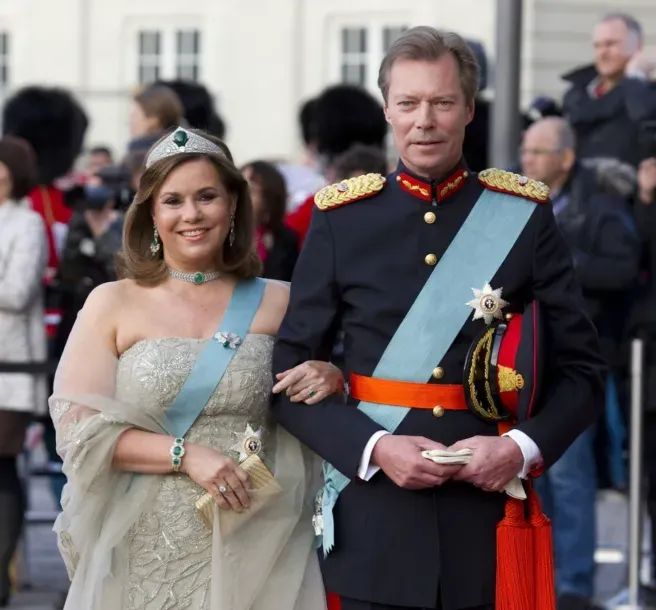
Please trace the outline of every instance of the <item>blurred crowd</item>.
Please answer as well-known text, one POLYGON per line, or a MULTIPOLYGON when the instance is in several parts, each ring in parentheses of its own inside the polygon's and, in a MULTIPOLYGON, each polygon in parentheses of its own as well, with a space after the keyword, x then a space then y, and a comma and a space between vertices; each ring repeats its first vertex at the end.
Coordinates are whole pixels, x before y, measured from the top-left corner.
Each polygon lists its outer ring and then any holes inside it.
MULTIPOLYGON (((549 185, 556 220, 571 250, 590 316, 598 328, 608 366, 604 415, 537 484, 554 522, 560 610, 590 607, 593 594, 595 536, 594 505, 598 488, 626 488, 628 341, 641 335, 648 345, 645 394, 648 497, 649 514, 656 519, 656 119, 656 63, 643 52, 643 27, 628 14, 611 14, 593 26, 590 64, 563 75, 568 87, 562 101, 538 96, 520 118, 524 128, 515 170, 549 185)), ((224 139, 227 128, 206 88, 197 82, 163 81, 150 84, 133 96, 129 118, 131 138, 124 151, 112 151, 101 145, 83 149, 88 120, 83 106, 66 90, 34 86, 17 91, 3 106, 3 136, 0 140, 0 363, 57 361, 76 316, 94 286, 116 279, 114 258, 121 245, 123 217, 139 181, 147 151, 163 135, 179 125, 199 128, 224 139)), ((301 160, 253 159, 240 168, 250 188, 255 214, 255 248, 263 263, 265 277, 289 281, 311 219, 314 193, 325 184, 369 172, 387 173, 393 152, 387 150, 387 125, 380 101, 362 88, 343 84, 329 87, 302 105, 297 116, 304 146, 301 160)), ((0 373, 0 606, 7 601, 9 586, 8 568, 22 527, 25 501, 16 466, 26 429, 35 418, 41 421, 53 471, 57 462, 54 434, 46 413, 47 379, 29 373, 0 373)), ((481 46, 472 42, 482 68, 481 92, 477 98, 476 117, 466 130, 465 160, 474 171, 488 167, 489 101, 485 53, 481 46)), ((54 495, 60 498, 62 475, 52 477, 54 495)))

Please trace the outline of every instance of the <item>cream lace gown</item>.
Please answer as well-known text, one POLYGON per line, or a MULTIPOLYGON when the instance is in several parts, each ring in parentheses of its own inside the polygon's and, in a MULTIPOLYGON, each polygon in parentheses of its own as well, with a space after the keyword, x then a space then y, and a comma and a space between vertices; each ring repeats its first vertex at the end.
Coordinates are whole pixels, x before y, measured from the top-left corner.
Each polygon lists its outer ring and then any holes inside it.
MULTIPOLYGON (((250 519, 224 542, 211 534, 197 513, 194 503, 206 492, 184 474, 127 476, 107 468, 113 444, 127 423, 156 431, 166 408, 180 390, 205 342, 181 338, 142 340, 124 352, 115 364, 116 383, 112 400, 104 400, 105 391, 89 396, 87 388, 57 387, 51 405, 70 483, 64 495, 64 512, 56 525, 62 550, 73 579, 66 608, 105 608, 131 610, 323 610, 323 592, 311 540, 311 501, 316 480, 315 463, 298 442, 271 421, 269 407, 272 336, 248 334, 243 341, 207 405, 186 435, 186 442, 202 444, 239 460, 239 449, 248 431, 261 437, 260 455, 286 491, 250 519), (99 473, 83 466, 92 454, 99 473), (93 514, 102 521, 94 525, 93 514)), ((67 386, 65 363, 58 384, 67 386)))

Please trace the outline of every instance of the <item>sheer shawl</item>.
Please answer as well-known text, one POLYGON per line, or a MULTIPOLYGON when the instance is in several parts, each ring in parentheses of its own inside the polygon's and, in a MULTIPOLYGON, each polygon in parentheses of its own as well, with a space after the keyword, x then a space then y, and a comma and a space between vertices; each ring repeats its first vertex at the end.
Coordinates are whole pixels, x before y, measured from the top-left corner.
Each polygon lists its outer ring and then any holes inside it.
MULTIPOLYGON (((64 461, 64 472, 69 479, 62 496, 63 509, 54 527, 71 582, 65 610, 115 610, 122 607, 123 591, 130 565, 127 540, 129 531, 153 500, 159 487, 161 475, 136 475, 115 470, 111 466, 115 444, 122 432, 131 427, 164 434, 164 409, 117 400, 115 388, 118 361, 114 353, 98 339, 97 325, 103 323, 84 308, 79 315, 58 366, 50 407, 57 434, 57 449, 64 461)), ((311 517, 314 491, 318 485, 317 461, 300 443, 281 428, 276 427, 275 457, 270 465, 284 492, 250 518, 244 513, 245 523, 223 540, 218 527, 207 534, 212 537, 211 601, 209 610, 319 610, 325 607, 323 588, 312 541, 311 517)))

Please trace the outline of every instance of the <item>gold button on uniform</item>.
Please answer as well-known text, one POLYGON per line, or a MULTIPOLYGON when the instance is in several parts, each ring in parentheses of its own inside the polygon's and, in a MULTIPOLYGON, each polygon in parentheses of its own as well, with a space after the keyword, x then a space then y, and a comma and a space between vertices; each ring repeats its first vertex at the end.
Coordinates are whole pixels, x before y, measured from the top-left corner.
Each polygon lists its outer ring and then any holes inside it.
POLYGON ((445 410, 442 406, 438 405, 434 407, 432 411, 434 416, 437 418, 443 417, 445 410))
POLYGON ((431 253, 426 255, 424 260, 427 265, 432 266, 436 265, 437 261, 437 257, 435 254, 431 253))
POLYGON ((436 216, 434 212, 428 212, 424 213, 424 219, 425 223, 429 224, 433 224, 436 220, 436 216))
POLYGON ((437 367, 433 369, 432 374, 433 378, 437 379, 438 380, 443 378, 444 376, 444 371, 442 367, 437 367))

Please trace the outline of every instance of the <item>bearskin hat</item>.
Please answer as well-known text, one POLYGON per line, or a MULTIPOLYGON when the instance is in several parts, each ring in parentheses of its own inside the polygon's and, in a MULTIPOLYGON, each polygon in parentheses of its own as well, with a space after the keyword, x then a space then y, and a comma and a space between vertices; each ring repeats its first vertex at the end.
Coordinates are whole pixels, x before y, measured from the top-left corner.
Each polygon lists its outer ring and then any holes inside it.
POLYGON ((203 130, 224 140, 226 129, 224 122, 215 109, 213 98, 206 87, 198 83, 185 80, 161 80, 154 83, 166 86, 175 92, 183 105, 185 119, 190 127, 203 130))
POLYGON ((331 158, 347 150, 354 144, 358 143, 382 148, 386 137, 387 126, 382 105, 369 93, 361 87, 342 84, 327 88, 317 97, 312 111, 315 124, 316 143, 318 152, 331 158))
POLYGON ((68 91, 60 88, 49 88, 30 86, 20 90, 6 102, 3 113, 3 130, 5 135, 13 135, 24 139, 31 145, 37 155, 38 183, 44 185, 51 184, 55 179, 64 175, 71 169, 81 150, 88 120, 84 110, 68 91))

